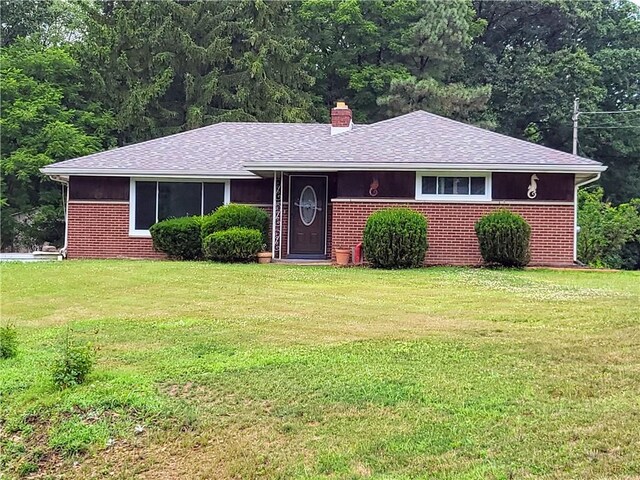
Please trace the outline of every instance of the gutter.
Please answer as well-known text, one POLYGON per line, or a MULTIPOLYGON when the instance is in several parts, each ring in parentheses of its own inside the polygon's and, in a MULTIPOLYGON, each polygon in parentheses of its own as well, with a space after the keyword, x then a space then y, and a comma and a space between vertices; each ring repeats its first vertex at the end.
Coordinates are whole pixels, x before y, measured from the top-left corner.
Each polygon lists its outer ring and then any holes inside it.
POLYGON ((252 171, 270 171, 277 170, 303 172, 312 172, 351 171, 391 170, 396 171, 441 171, 445 170, 468 171, 519 172, 529 172, 533 171, 540 172, 565 173, 595 173, 605 171, 607 167, 597 164, 550 165, 538 164, 521 164, 443 163, 378 162, 313 162, 276 164, 272 163, 248 163, 243 166, 252 171))
POLYGON ((593 177, 589 179, 575 184, 574 193, 574 234, 573 257, 573 261, 577 264, 582 265, 579 261, 577 257, 577 253, 578 235, 580 228, 578 224, 578 189, 583 186, 597 181, 601 178, 601 173, 599 172, 593 177))
POLYGON ((200 170, 188 171, 164 170, 148 171, 96 168, 73 168, 57 167, 53 166, 41 168, 40 172, 53 178, 53 176, 103 176, 120 177, 153 178, 163 177, 172 178, 200 178, 223 179, 244 179, 259 178, 258 176, 248 171, 235 171, 226 173, 218 171, 214 172, 200 170))
POLYGON ((65 225, 64 244, 60 251, 63 258, 67 259, 68 239, 68 230, 69 226, 68 217, 69 191, 69 182, 68 178, 64 178, 60 176, 56 175, 50 175, 50 178, 54 181, 61 183, 63 191, 62 193, 63 199, 63 205, 65 220, 65 225))

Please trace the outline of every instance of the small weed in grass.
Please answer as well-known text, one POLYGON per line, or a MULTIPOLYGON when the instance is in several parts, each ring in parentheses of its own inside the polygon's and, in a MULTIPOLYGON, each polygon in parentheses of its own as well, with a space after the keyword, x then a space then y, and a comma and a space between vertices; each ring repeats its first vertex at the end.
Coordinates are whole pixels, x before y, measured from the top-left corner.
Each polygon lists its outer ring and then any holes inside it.
POLYGON ((18 345, 17 336, 17 330, 11 325, 8 325, 0 327, 0 359, 6 359, 14 357, 17 355, 17 349, 18 345))
POLYGON ((106 445, 109 435, 109 429, 107 423, 102 421, 92 424, 88 424, 78 417, 74 416, 53 428, 50 434, 49 442, 49 446, 57 450, 67 456, 84 453, 93 445, 98 444, 106 445))
POLYGON ((28 461, 27 461, 23 463, 18 467, 18 475, 22 477, 34 473, 38 471, 38 465, 32 462, 28 461))
POLYGON ((61 340, 60 350, 58 355, 54 362, 52 373, 54 383, 58 388, 63 389, 82 384, 93 368, 95 360, 95 351, 91 344, 85 343, 77 343, 73 340, 71 329, 68 327, 61 340))

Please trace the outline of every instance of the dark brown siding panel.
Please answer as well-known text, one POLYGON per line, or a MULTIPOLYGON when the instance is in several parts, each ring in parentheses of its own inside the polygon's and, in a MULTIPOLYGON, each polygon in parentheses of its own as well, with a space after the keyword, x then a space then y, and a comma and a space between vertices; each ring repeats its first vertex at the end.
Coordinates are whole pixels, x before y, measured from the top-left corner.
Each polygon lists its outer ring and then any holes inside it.
POLYGON ((231 180, 231 190, 230 194, 231 202, 235 203, 258 204, 272 204, 273 200, 273 178, 264 178, 266 179, 236 180, 231 180))
POLYGON ((537 183, 537 194, 534 200, 537 201, 543 200, 556 201, 572 201, 574 193, 574 174, 547 174, 531 172, 532 173, 493 173, 492 178, 492 198, 495 200, 532 200, 527 197, 527 193, 531 180, 532 175, 536 174, 538 178, 537 183))
POLYGON ((339 172, 337 180, 337 198, 400 198, 415 199, 415 184, 416 174, 413 172, 372 172, 339 172), (371 195, 373 188, 377 184, 377 195, 371 195))
POLYGON ((94 200, 125 201, 129 201, 129 195, 130 181, 128 177, 98 177, 76 176, 71 176, 69 184, 69 196, 70 200, 94 200))

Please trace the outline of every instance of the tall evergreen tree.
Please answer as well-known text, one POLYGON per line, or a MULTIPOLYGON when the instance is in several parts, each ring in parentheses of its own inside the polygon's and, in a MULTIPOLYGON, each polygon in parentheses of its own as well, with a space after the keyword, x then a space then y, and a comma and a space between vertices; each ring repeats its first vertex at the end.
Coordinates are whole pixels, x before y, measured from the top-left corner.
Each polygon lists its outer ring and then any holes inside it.
POLYGON ((306 44, 296 33, 291 18, 293 10, 289 3, 257 0, 206 2, 178 2, 171 0, 155 1, 120 1, 90 4, 88 10, 88 27, 79 49, 79 55, 99 98, 115 111, 119 133, 118 144, 124 144, 156 137, 224 120, 267 121, 304 121, 310 119, 311 96, 307 89, 314 82, 308 71, 306 44))

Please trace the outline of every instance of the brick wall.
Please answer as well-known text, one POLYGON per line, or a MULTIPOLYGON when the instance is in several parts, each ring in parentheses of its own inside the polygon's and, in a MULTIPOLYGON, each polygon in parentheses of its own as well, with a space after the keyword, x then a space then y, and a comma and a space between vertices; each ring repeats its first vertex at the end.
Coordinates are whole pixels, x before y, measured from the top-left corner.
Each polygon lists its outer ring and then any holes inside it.
POLYGON ((129 236, 129 202, 84 202, 70 201, 68 207, 69 222, 68 229, 68 258, 165 258, 163 254, 154 251, 151 238, 135 238, 129 236))
MULTIPOLYGON (((129 202, 120 202, 70 201, 68 208, 69 220, 67 258, 152 258, 159 259, 166 258, 164 254, 156 252, 153 248, 151 238, 129 237, 129 202)), ((283 207, 283 257, 287 255, 287 203, 283 207)), ((268 206, 261 206, 270 216, 272 208, 268 206)), ((268 228, 271 236, 271 221, 268 228)), ((269 239, 268 250, 272 246, 269 239)))
MULTIPOLYGON (((531 247, 531 265, 564 266, 573 264, 573 252, 574 214, 573 205, 468 204, 408 202, 403 203, 359 202, 349 202, 334 200, 333 208, 332 246, 337 248, 353 246, 361 241, 366 220, 371 213, 382 208, 395 207, 407 207, 415 210, 426 216, 429 222, 428 233, 429 247, 425 261, 429 265, 447 264, 452 265, 476 265, 482 262, 474 229, 475 222, 483 215, 499 208, 506 208, 520 214, 528 221, 532 228, 531 247)), ((335 251, 333 247, 331 257, 335 260, 335 251)))
MULTIPOLYGON (((361 241, 363 228, 369 215, 380 208, 403 206, 417 210, 429 218, 429 248, 425 263, 432 264, 474 265, 482 263, 474 230, 474 222, 481 216, 498 208, 507 208, 520 214, 529 222, 532 228, 531 252, 533 265, 571 265, 573 261, 573 205, 537 205, 457 204, 413 202, 400 203, 364 202, 348 202, 336 200, 328 207, 327 248, 335 260, 334 247, 353 246, 361 241)), ((129 237, 129 204, 125 202, 92 202, 71 201, 69 205, 68 258, 164 258, 163 254, 153 251, 151 238, 129 237)), ((288 211, 286 203, 283 209, 283 258, 287 251, 287 227, 288 211)))

